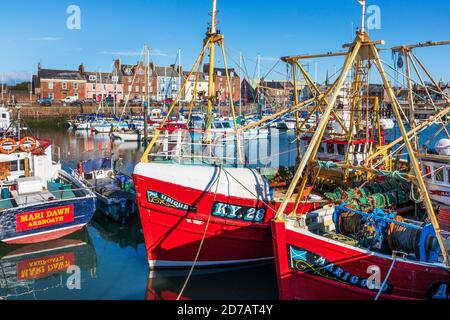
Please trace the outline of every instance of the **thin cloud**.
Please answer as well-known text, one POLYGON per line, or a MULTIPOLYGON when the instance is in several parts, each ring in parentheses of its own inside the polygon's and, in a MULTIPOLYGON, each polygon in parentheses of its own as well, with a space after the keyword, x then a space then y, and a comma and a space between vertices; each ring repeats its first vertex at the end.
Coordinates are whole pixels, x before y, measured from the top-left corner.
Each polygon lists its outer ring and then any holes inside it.
POLYGON ((33 41, 59 41, 63 39, 64 38, 57 37, 53 37, 48 36, 44 37, 40 37, 30 39, 33 41))
POLYGON ((156 56, 164 57, 168 57, 168 54, 165 52, 159 49, 151 49, 150 52, 151 55, 156 56))
MULTIPOLYGON (((133 57, 140 56, 144 53, 142 51, 130 50, 121 50, 117 51, 101 51, 100 54, 118 56, 122 56, 133 57)), ((165 57, 169 57, 169 55, 165 52, 159 49, 150 49, 150 53, 152 56, 165 57)))
POLYGON ((23 82, 30 81, 30 76, 31 78, 30 72, 22 71, 8 71, 4 72, 0 72, 0 82, 3 80, 4 83, 9 83, 9 84, 17 82, 23 82))
POLYGON ((142 52, 130 50, 125 50, 123 51, 101 51, 100 54, 108 55, 121 56, 128 56, 130 57, 139 56, 143 53, 142 52))

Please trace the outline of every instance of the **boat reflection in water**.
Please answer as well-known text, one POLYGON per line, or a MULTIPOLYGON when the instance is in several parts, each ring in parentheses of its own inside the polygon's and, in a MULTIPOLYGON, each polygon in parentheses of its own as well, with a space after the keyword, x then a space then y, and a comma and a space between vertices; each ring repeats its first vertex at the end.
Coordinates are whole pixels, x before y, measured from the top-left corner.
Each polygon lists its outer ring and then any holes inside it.
POLYGON ((124 248, 131 247, 137 250, 139 245, 144 243, 144 239, 139 218, 138 215, 131 215, 125 224, 114 222, 106 216, 100 212, 96 212, 91 222, 91 226, 95 228, 99 233, 100 237, 105 241, 118 244, 120 248, 124 248))
MULTIPOLYGON (((219 269, 198 269, 194 270, 187 284, 185 289, 181 295, 180 300, 270 300, 278 299, 275 272, 275 267, 273 262, 265 262, 257 264, 244 265, 219 269)), ((158 269, 149 273, 146 300, 176 300, 180 293, 189 275, 189 270, 182 269, 176 270, 162 269, 158 269)))
MULTIPOLYGON (((68 273, 68 268, 72 266, 78 266, 81 272, 89 273, 91 278, 95 278, 96 274, 97 260, 96 253, 89 237, 87 230, 85 228, 77 232, 63 238, 51 241, 23 246, 0 244, 0 300, 5 299, 37 299, 50 296, 53 290, 69 290, 67 286, 69 278, 73 273, 68 273)), ((60 295, 55 295, 56 299, 60 295)))

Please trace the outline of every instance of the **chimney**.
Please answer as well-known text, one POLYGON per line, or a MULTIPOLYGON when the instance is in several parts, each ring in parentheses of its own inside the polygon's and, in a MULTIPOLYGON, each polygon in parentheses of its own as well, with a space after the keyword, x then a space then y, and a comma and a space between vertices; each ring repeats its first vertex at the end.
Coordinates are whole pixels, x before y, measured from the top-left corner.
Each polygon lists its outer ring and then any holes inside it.
POLYGON ((41 62, 39 62, 38 65, 38 70, 39 72, 42 68, 41 62))
POLYGON ((115 61, 114 59, 114 65, 115 71, 116 69, 119 73, 121 69, 121 63, 120 59, 116 59, 115 61))
POLYGON ((84 75, 85 73, 85 67, 83 63, 79 66, 79 69, 78 69, 81 74, 84 75))

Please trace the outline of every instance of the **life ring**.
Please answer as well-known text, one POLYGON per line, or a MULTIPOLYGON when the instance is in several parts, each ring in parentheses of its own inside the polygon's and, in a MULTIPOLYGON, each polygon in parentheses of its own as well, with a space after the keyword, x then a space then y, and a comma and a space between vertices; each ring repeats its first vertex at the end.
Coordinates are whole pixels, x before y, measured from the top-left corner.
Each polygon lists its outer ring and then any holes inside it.
POLYGON ((78 172, 80 176, 83 175, 83 165, 81 161, 78 161, 77 167, 78 171, 78 172))
POLYGON ((37 141, 35 138, 31 137, 25 137, 20 140, 20 149, 24 152, 30 152, 34 151, 37 147, 38 142, 37 141))
POLYGON ((11 138, 6 138, 0 141, 0 153, 5 154, 9 154, 7 155, 14 153, 18 148, 17 141, 11 138))

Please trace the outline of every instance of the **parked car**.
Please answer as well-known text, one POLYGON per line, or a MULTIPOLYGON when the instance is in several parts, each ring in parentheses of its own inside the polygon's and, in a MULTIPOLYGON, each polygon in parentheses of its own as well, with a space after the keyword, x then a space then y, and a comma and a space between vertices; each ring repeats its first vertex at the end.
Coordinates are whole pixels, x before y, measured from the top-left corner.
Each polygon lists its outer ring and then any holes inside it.
POLYGON ((83 102, 79 100, 75 101, 74 100, 71 104, 71 106, 77 107, 81 107, 83 106, 83 102))
POLYGON ((78 100, 78 97, 74 96, 68 96, 60 101, 63 103, 70 103, 74 102, 78 100))
POLYGON ((39 99, 38 102, 40 105, 41 106, 52 106, 52 99, 46 98, 42 98, 44 99, 39 99))
POLYGON ((86 99, 82 101, 84 105, 85 104, 92 105, 97 102, 93 99, 86 99))
POLYGON ((141 105, 143 102, 143 100, 139 98, 136 98, 132 100, 131 103, 131 104, 136 105, 141 105))

